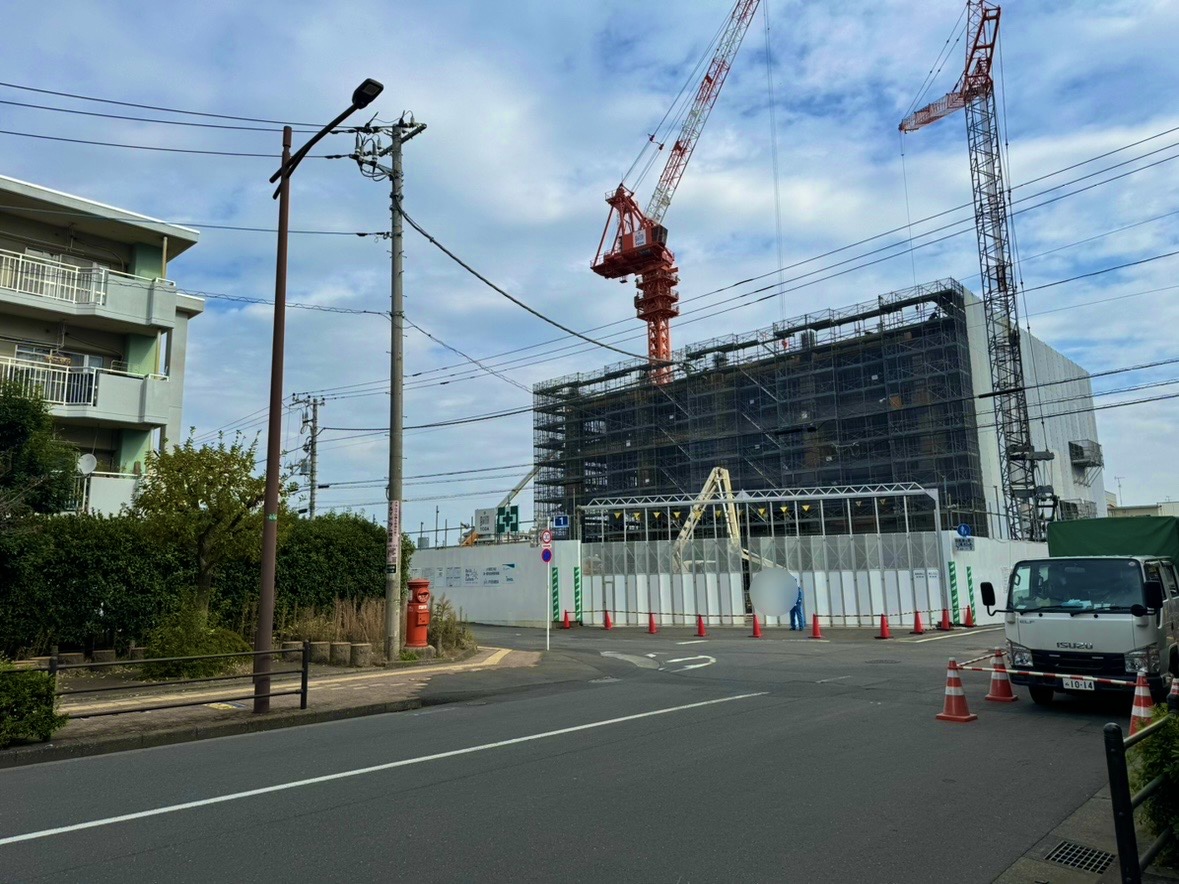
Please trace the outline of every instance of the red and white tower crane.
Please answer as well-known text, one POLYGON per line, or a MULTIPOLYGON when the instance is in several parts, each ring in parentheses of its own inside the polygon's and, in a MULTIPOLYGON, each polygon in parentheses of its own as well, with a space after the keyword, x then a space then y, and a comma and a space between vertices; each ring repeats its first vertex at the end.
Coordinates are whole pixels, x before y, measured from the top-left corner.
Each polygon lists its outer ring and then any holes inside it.
POLYGON ((989 361, 1004 502, 1011 539, 1042 540, 1044 534, 1039 502, 1053 502, 1052 488, 1036 486, 1035 463, 1052 455, 1033 451, 1025 386, 1017 304, 1018 289, 1012 262, 1009 195, 1003 180, 998 119, 992 70, 997 49, 1000 7, 986 0, 967 0, 967 48, 965 68, 952 92, 907 116, 900 124, 901 132, 911 132, 935 122, 960 109, 965 109, 989 361))
POLYGON ((739 47, 759 4, 759 0, 737 0, 722 34, 711 62, 669 155, 665 168, 644 213, 635 200, 633 191, 622 183, 605 198, 611 208, 592 268, 594 272, 608 279, 618 279, 634 275, 639 293, 634 300, 637 316, 648 324, 648 351, 656 384, 670 380, 669 362, 671 355, 670 319, 679 314, 677 284, 679 280, 674 256, 667 245, 667 231, 662 222, 710 112, 716 101, 739 47))

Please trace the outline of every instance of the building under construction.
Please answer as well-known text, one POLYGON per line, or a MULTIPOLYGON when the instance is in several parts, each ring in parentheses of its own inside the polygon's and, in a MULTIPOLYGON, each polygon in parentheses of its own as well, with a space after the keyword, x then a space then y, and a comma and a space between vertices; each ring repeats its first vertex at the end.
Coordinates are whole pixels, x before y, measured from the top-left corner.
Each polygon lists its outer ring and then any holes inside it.
MULTIPOLYGON (((694 497, 715 465, 729 469, 736 492, 914 482, 939 493, 944 528, 965 524, 978 536, 1004 536, 998 458, 981 303, 955 280, 941 280, 845 308, 804 315, 758 331, 710 340, 675 352, 673 369, 656 378, 649 362, 637 360, 540 384, 534 388, 535 500, 538 523, 571 515, 571 535, 587 540, 619 540, 629 530, 626 514, 584 513, 582 508, 598 500, 653 496, 694 497)), ((1101 492, 1101 461, 1086 372, 1041 342, 1025 334, 1028 396, 1036 445, 1056 455, 1044 474, 1053 484, 1060 514, 1095 515, 1101 492)), ((790 533, 860 532, 849 509, 845 525, 794 525, 790 533)), ((932 529, 932 506, 927 514, 906 510, 905 519, 922 519, 932 529)), ((779 518, 805 520, 803 506, 779 518)), ((665 530, 673 531, 677 515, 668 511, 665 530)), ((917 530, 912 523, 892 530, 917 530)))

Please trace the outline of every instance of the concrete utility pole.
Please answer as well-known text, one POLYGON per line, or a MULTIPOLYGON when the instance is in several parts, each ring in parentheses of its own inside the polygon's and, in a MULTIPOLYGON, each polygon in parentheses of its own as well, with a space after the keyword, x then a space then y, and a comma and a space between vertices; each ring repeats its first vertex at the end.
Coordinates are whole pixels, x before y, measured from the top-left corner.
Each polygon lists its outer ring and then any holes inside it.
POLYGON ((310 519, 314 519, 316 514, 318 470, 317 443, 317 438, 319 434, 319 425, 318 410, 323 400, 314 397, 310 402, 311 410, 311 418, 310 422, 311 432, 308 442, 309 468, 309 483, 310 489, 308 514, 310 519))
POLYGON ((397 123, 387 126, 367 126, 359 132, 354 156, 362 173, 374 179, 391 181, 391 363, 389 469, 386 579, 385 658, 387 663, 392 662, 400 651, 400 590, 401 504, 403 481, 403 359, 404 317, 402 278, 403 228, 400 210, 403 194, 402 144, 424 131, 427 126, 413 122, 412 115, 404 115, 397 123), (381 134, 390 134, 391 142, 387 148, 382 145, 381 134), (383 165, 377 160, 390 157, 390 166, 383 165))

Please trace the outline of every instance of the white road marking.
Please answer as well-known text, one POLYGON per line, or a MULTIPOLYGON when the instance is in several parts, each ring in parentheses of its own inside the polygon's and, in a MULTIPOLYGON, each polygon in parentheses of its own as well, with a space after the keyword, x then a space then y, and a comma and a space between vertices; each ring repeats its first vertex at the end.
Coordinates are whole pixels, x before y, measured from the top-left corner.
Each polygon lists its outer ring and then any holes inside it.
POLYGON ((17 835, 0 838, 0 846, 22 842, 192 809, 329 782, 490 750, 657 716, 767 695, 767 691, 730 696, 623 716, 470 747, 376 765, 172 805, 17 835))
POLYGON ((959 627, 962 631, 956 631, 928 638, 918 639, 911 640, 911 643, 923 643, 931 641, 953 638, 966 637, 981 633, 998 631, 1003 629, 1002 625, 989 627, 977 628, 967 630, 964 628, 959 627))
POLYGON ((706 662, 685 666, 673 671, 680 672, 712 665, 716 663, 716 658, 705 655, 672 659, 667 661, 668 664, 683 663, 694 660, 704 660, 706 662))
POLYGON ((850 678, 852 676, 846 675, 844 676, 836 677, 820 680, 815 683, 822 684, 850 678))
POLYGON ((622 660, 640 668, 650 669, 654 669, 658 668, 658 664, 652 660, 645 656, 637 656, 614 651, 601 651, 600 655, 605 657, 622 660))
POLYGON ((708 642, 708 639, 695 639, 697 640, 683 641, 676 642, 677 645, 689 645, 708 642))

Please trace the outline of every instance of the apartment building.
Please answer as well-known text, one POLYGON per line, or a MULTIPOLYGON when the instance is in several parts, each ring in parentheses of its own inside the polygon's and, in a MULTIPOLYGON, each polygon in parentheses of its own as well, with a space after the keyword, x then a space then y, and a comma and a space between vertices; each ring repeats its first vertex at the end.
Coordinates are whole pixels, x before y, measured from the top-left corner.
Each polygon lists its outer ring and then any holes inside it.
POLYGON ((197 231, 0 175, 0 381, 14 381, 39 390, 48 402, 60 436, 86 454, 79 477, 79 509, 110 514, 131 501, 148 452, 181 440, 184 370, 189 322, 204 310, 203 300, 179 292, 167 278, 168 264, 198 242, 197 231))

